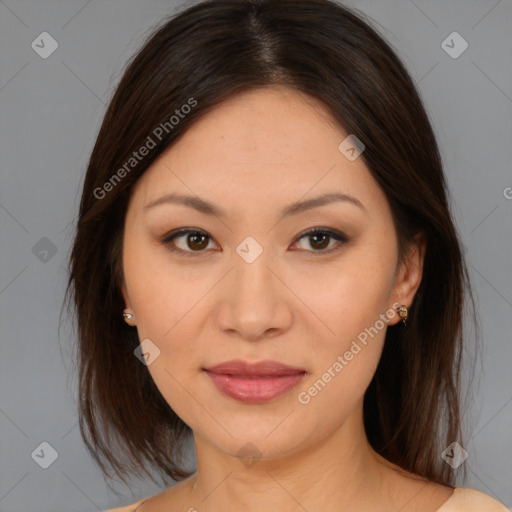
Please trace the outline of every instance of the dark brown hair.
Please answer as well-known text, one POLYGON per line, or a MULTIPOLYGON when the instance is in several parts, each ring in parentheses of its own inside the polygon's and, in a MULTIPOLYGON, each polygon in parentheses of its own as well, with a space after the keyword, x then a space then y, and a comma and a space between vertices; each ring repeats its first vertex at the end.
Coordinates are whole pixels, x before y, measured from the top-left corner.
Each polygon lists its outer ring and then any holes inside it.
POLYGON ((77 321, 80 430, 86 445, 105 475, 111 477, 109 466, 123 480, 129 473, 152 476, 146 465, 177 481, 191 474, 183 468, 183 443, 191 431, 169 406, 156 387, 145 365, 133 355, 139 343, 136 330, 123 321, 124 302, 119 287, 122 277, 122 237, 127 206, 134 183, 192 124, 226 99, 238 93, 274 84, 288 85, 323 102, 346 133, 356 135, 366 146, 361 157, 389 200, 398 237, 400 258, 416 233, 424 232, 427 242, 422 281, 412 305, 407 327, 398 324, 387 329, 382 358, 364 398, 364 419, 367 437, 373 448, 391 462, 435 482, 453 485, 455 474, 440 454, 453 440, 462 443, 460 387, 465 291, 473 304, 468 275, 448 203, 442 163, 432 128, 414 83, 393 50, 359 13, 327 0, 216 0, 200 2, 165 20, 156 28, 128 65, 109 104, 88 164, 70 260, 70 276, 66 293, 77 321), (156 143, 146 156, 134 162, 132 153, 148 143, 148 136, 156 143))

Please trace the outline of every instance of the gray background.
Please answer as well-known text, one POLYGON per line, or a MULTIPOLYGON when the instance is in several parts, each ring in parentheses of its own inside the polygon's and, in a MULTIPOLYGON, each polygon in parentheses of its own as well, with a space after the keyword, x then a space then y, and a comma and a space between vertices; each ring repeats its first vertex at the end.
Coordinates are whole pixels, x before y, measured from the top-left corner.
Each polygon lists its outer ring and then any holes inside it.
MULTIPOLYGON (((173 1, 99 0, 0 0, 0 221, 1 225, 0 310, 1 341, 0 376, 0 512, 87 512, 132 502, 159 490, 152 483, 136 482, 129 488, 117 485, 118 496, 107 489, 100 473, 86 451, 77 428, 76 381, 72 374, 73 333, 67 322, 58 338, 58 323, 66 276, 66 262, 86 164, 108 100, 125 64, 155 23, 180 5, 173 1), (44 60, 30 45, 45 30, 59 43, 56 51, 44 60), (42 469, 30 455, 45 441, 58 452, 58 457, 48 469, 42 469)), ((512 309, 512 273, 509 266, 512 247, 512 85, 512 0, 489 1, 353 0, 346 3, 373 17, 373 24, 397 50, 418 85, 437 134, 452 195, 454 213, 463 240, 479 307, 484 345, 483 357, 469 409, 464 416, 470 427, 468 480, 457 484, 481 490, 512 507, 512 344, 510 340, 512 309), (440 44, 455 30, 470 44, 467 50, 456 59, 448 55, 440 44)))

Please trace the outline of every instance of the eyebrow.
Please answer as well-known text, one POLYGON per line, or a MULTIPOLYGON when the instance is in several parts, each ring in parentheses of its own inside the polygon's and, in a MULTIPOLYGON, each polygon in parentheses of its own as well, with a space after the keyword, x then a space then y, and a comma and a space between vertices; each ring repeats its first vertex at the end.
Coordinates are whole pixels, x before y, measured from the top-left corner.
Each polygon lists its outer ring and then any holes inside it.
MULTIPOLYGON (((227 212, 223 209, 201 198, 192 196, 177 194, 167 194, 151 202, 144 206, 144 210, 163 204, 178 204, 192 208, 204 214, 220 217, 227 217, 227 212)), ((364 205, 356 198, 348 194, 334 193, 327 193, 317 197, 307 200, 294 203, 284 208, 281 212, 281 216, 294 215, 319 207, 327 205, 336 202, 345 202, 357 206, 366 212, 364 205)))

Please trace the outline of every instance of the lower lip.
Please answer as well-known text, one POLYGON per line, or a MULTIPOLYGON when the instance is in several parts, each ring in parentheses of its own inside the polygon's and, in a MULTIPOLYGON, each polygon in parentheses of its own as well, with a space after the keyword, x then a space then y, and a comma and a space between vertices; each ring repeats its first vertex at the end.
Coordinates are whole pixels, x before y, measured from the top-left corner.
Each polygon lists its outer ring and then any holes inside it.
POLYGON ((247 377, 218 374, 205 370, 206 373, 212 380, 217 389, 226 395, 238 401, 249 404, 254 404, 267 402, 295 388, 304 377, 306 373, 279 376, 259 377, 247 377))

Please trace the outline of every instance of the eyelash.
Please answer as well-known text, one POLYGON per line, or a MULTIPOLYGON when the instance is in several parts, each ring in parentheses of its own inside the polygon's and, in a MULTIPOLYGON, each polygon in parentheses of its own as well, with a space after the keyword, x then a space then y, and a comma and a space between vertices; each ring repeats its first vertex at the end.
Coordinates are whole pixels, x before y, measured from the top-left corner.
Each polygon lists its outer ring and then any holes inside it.
MULTIPOLYGON (((308 251, 319 255, 324 255, 332 253, 340 249, 343 244, 349 242, 348 237, 343 233, 327 228, 316 228, 310 229, 298 236, 294 243, 299 241, 305 237, 317 234, 322 234, 327 235, 336 240, 339 243, 334 245, 331 249, 314 251, 308 251)), ((212 238, 206 232, 195 229, 180 229, 166 235, 162 240, 162 242, 170 251, 181 254, 187 257, 199 257, 201 252, 206 252, 205 250, 201 251, 188 251, 177 248, 172 245, 173 240, 181 236, 190 234, 199 235, 203 235, 207 237, 211 240, 212 238)))

